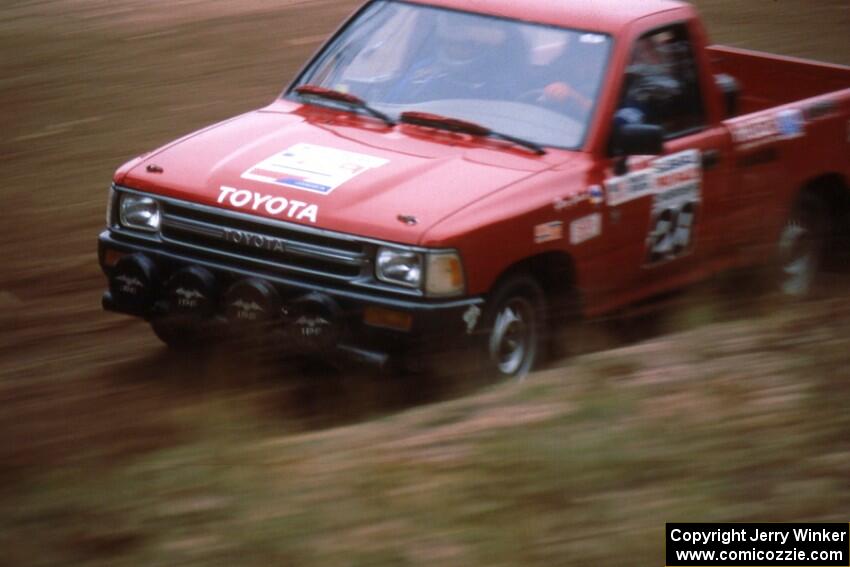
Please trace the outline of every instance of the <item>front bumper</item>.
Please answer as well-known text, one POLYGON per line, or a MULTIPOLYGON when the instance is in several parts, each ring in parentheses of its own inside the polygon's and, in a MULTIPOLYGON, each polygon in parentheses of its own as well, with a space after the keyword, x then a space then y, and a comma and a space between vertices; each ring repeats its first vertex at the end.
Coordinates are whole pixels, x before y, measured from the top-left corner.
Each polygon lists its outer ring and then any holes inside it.
MULTIPOLYGON (((450 341, 456 345, 458 340, 471 336, 484 302, 483 298, 477 297, 446 301, 402 298, 347 289, 289 277, 273 270, 260 270, 207 258, 200 258, 181 250, 174 250, 157 243, 135 241, 107 230, 100 234, 98 246, 100 264, 107 277, 113 278, 114 258, 140 254, 151 260, 155 266, 158 280, 153 301, 146 309, 125 308, 108 291, 104 296, 103 305, 105 309, 141 317, 149 320, 170 316, 172 308, 163 290, 164 284, 173 274, 189 266, 201 267, 213 274, 221 290, 247 279, 263 280, 274 288, 284 304, 297 301, 305 296, 319 294, 330 299, 338 308, 337 323, 340 329, 336 346, 340 351, 368 360, 374 360, 423 346, 428 343, 450 341), (366 321, 366 311, 376 309, 396 314, 409 323, 398 328, 366 321)), ((219 305, 204 324, 228 327, 229 320, 225 316, 223 306, 219 305)))

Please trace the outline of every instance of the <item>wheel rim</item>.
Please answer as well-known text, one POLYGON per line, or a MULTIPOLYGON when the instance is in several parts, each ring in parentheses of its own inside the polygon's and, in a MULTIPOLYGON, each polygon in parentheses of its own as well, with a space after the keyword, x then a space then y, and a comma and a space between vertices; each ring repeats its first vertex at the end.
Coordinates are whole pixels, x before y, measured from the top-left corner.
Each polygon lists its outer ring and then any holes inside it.
POLYGON ((781 290, 788 295, 798 297, 802 296, 810 291, 817 262, 815 247, 816 243, 809 228, 800 219, 790 221, 784 229, 780 241, 781 266, 782 274, 781 290))
POLYGON ((515 376, 522 377, 528 369, 528 363, 534 353, 535 335, 535 315, 533 306, 527 299, 520 297, 515 297, 505 303, 497 313, 490 339, 489 348, 490 358, 494 362, 500 373, 506 376, 515 376))

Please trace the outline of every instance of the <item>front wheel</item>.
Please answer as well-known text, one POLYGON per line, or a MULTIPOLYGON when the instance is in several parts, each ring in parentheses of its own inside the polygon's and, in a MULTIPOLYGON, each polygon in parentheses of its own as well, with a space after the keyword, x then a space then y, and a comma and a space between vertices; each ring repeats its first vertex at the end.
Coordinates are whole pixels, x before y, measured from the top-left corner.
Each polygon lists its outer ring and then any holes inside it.
POLYGON ((507 280, 496 288, 491 297, 484 321, 487 329, 484 344, 485 366, 488 372, 494 372, 502 378, 521 380, 543 360, 546 330, 545 315, 545 297, 543 291, 535 280, 527 276, 517 276, 507 280))

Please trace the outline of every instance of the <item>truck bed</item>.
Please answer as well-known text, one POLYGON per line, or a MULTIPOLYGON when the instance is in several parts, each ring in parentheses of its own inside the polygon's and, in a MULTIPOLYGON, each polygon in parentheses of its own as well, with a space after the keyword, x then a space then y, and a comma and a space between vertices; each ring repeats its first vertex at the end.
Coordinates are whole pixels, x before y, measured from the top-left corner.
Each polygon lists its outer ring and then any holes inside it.
POLYGON ((707 50, 713 74, 725 73, 732 76, 739 82, 741 89, 739 114, 748 114, 841 90, 850 88, 850 68, 820 62, 722 46, 709 46, 707 50))

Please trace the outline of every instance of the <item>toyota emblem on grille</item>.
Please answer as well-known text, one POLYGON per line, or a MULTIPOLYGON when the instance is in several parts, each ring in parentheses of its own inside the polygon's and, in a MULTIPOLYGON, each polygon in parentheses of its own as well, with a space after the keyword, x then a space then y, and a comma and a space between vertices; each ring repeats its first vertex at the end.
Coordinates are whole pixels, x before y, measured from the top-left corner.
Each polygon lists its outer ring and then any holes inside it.
POLYGON ((223 234, 226 241, 237 244, 242 246, 265 250, 277 253, 286 253, 286 242, 282 239, 249 232, 231 229, 224 229, 223 234))

